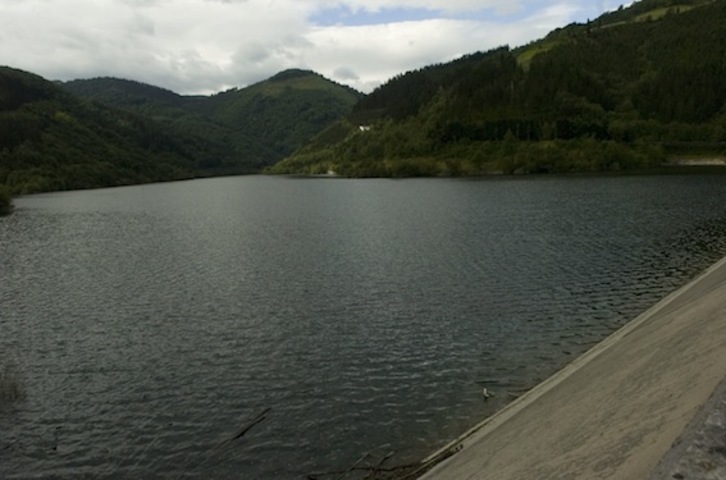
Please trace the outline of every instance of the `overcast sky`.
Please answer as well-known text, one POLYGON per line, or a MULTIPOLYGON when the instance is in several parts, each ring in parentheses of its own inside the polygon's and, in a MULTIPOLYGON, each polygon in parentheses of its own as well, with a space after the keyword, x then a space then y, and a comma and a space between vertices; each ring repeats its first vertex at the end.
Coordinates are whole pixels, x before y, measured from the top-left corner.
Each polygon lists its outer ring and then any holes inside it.
POLYGON ((0 64, 31 71, 53 80, 113 76, 141 81, 182 93, 212 93, 261 81, 287 68, 311 69, 366 93, 396 74, 434 63, 450 61, 458 56, 507 44, 516 47, 546 35, 551 29, 594 18, 621 5, 621 0, 223 0, 0 0, 0 64))

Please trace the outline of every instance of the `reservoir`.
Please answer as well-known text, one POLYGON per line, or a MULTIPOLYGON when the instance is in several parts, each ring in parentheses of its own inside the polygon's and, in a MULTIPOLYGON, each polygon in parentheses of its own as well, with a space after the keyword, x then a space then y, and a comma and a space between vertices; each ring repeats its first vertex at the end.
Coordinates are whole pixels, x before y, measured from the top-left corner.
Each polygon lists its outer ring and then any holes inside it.
POLYGON ((390 465, 415 461, 438 448, 542 380, 726 254, 726 176, 670 175, 461 179, 360 180, 245 176, 30 196, 17 199, 15 214, 0 219, 0 364, 10 369, 25 398, 0 402, 0 478, 53 477, 304 479, 309 474, 347 469, 367 453, 379 459, 394 451, 390 465), (235 440, 239 432, 268 407, 264 419, 235 440))

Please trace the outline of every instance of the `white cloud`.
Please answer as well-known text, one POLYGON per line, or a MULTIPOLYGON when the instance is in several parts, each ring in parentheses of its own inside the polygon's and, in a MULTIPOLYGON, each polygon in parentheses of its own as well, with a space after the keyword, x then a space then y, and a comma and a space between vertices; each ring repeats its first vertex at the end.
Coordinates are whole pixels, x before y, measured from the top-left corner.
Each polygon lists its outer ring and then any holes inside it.
POLYGON ((333 73, 333 77, 342 81, 356 81, 360 79, 359 75, 355 72, 353 68, 349 67, 338 67, 333 73))
POLYGON ((165 87, 181 93, 207 93, 256 82, 287 68, 308 68, 364 91, 369 91, 392 76, 410 69, 453 59, 457 56, 506 44, 516 46, 545 35, 549 30, 586 17, 594 18, 604 8, 613 8, 612 2, 595 1, 471 0, 75 0, 1 0, 0 5, 0 63, 31 71, 52 79, 68 79, 107 75, 133 79, 165 87), (416 8, 439 12, 443 17, 417 21, 399 21, 370 25, 314 25, 310 19, 325 9, 334 9, 343 5, 353 12, 384 12, 390 9, 416 8))
POLYGON ((477 11, 488 9, 505 12, 520 9, 520 2, 513 0, 325 0, 321 1, 309 0, 301 0, 314 7, 321 7, 345 6, 354 11, 370 11, 374 12, 386 9, 424 9, 450 13, 455 13, 477 11))

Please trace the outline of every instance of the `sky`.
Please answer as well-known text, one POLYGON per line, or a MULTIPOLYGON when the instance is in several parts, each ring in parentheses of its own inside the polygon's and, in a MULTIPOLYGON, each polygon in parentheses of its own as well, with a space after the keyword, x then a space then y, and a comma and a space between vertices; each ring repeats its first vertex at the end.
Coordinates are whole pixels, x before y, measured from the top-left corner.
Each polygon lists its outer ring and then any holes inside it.
POLYGON ((144 82, 183 94, 209 94, 256 83, 288 68, 311 69, 337 82, 367 93, 397 74, 504 45, 516 47, 542 37, 554 29, 575 22, 584 22, 621 5, 620 0, 135 0, 0 0, 0 64, 33 72, 53 81, 110 76, 144 82))

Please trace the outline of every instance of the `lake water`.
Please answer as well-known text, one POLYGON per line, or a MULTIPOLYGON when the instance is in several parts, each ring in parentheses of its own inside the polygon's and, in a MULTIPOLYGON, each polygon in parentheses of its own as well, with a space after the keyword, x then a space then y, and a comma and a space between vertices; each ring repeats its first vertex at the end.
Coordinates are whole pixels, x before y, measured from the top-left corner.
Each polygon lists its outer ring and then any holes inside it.
POLYGON ((247 176, 33 196, 17 199, 15 215, 0 219, 0 362, 14 367, 26 399, 0 405, 0 478, 48 477, 207 478, 293 479, 316 472, 345 469, 368 452, 378 458, 395 451, 391 464, 416 460, 436 449, 544 378, 726 254, 726 176, 667 176, 538 178, 374 180, 312 179, 247 176), (268 406, 266 418, 237 440, 225 442, 268 406), (486 402, 480 392, 485 385, 495 396, 486 402))

